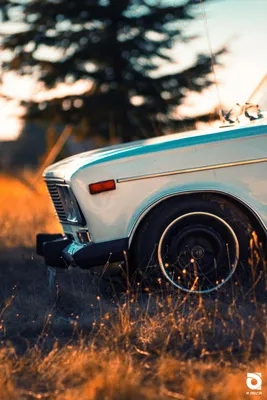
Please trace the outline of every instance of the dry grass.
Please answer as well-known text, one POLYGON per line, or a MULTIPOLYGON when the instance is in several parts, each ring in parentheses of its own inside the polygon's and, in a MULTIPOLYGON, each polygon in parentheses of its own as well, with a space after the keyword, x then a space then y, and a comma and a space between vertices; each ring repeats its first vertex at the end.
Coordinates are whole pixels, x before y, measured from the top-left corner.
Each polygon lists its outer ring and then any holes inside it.
POLYGON ((16 177, 0 176, 0 234, 1 246, 12 247, 22 246, 29 247, 34 247, 35 243, 35 233, 43 230, 49 232, 61 232, 60 225, 54 215, 54 213, 46 191, 45 185, 41 182, 30 184, 35 181, 34 175, 28 172, 23 174, 19 181, 16 177))
POLYGON ((0 400, 32 399, 81 400, 130 400, 207 399, 224 400, 267 397, 267 365, 266 360, 267 316, 266 305, 255 302, 255 297, 238 302, 226 297, 222 299, 194 297, 175 292, 171 293, 163 289, 153 293, 149 292, 132 293, 128 290, 119 295, 107 281, 100 280, 90 272, 75 271, 59 276, 59 295, 56 302, 50 300, 46 284, 46 270, 41 259, 34 255, 35 233, 42 231, 54 232, 60 229, 49 203, 44 187, 40 184, 37 192, 33 192, 14 178, 0 177, 1 197, 0 225, 1 239, 0 276, 0 311, 0 400), (261 372, 263 377, 262 396, 247 395, 246 372, 261 372))

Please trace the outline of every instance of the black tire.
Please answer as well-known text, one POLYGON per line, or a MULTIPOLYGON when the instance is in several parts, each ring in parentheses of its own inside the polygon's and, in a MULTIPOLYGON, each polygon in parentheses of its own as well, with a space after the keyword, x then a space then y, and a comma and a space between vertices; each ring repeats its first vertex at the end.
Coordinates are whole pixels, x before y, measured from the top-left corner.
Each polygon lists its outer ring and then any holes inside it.
MULTIPOLYGON (((130 275, 132 282, 141 282, 146 286, 154 286, 158 280, 164 278, 160 265, 158 255, 158 246, 163 233, 170 224, 178 218, 191 213, 197 213, 205 215, 211 214, 214 218, 210 220, 212 224, 217 218, 222 220, 221 229, 224 221, 229 226, 238 242, 238 261, 234 272, 227 284, 222 284, 220 289, 229 290, 229 283, 232 291, 240 291, 244 294, 255 289, 256 285, 260 283, 260 276, 263 275, 263 265, 259 261, 257 257, 258 262, 253 261, 251 255, 256 254, 251 251, 251 239, 258 236, 259 240, 263 241, 263 235, 258 225, 236 204, 218 195, 210 194, 194 194, 177 197, 173 197, 159 204, 146 215, 135 233, 133 241, 131 245, 129 257, 130 275)), ((212 230, 224 241, 224 234, 222 231, 218 233, 218 226, 212 230)), ((229 249, 227 255, 222 253, 220 261, 221 265, 225 264, 226 256, 229 258, 229 249)), ((227 245, 233 247, 233 253, 237 251, 233 240, 233 244, 227 245)), ((234 253, 231 257, 231 266, 234 262, 234 253)), ((179 229, 176 234, 179 240, 179 229)), ((184 225, 185 230, 190 225, 184 225)), ((201 226, 201 222, 196 226, 201 226)), ((177 241, 181 246, 181 241, 177 241)))

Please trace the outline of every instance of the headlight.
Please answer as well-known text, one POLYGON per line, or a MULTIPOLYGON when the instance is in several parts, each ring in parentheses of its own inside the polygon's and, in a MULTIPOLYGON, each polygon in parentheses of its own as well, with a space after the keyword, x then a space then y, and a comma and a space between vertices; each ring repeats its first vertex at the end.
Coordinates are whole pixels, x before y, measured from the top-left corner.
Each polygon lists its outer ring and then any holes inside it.
POLYGON ((58 185, 57 187, 60 198, 65 212, 67 222, 74 223, 74 224, 83 223, 83 219, 80 212, 78 204, 74 195, 72 191, 68 185, 58 185))

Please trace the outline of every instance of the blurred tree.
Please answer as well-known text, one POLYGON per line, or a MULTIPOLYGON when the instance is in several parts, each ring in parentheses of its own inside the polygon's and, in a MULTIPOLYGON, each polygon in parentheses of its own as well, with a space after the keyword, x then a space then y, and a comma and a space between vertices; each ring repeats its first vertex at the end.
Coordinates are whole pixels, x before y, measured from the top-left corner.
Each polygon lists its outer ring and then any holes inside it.
MULTIPOLYGON (((15 71, 20 75, 33 74, 49 88, 54 88, 60 83, 71 83, 80 80, 88 80, 93 83, 91 89, 81 95, 66 96, 39 103, 33 101, 26 103, 28 117, 45 119, 72 124, 79 127, 78 132, 90 136, 98 134, 111 139, 118 137, 124 141, 144 136, 153 136, 168 131, 173 131, 186 124, 192 124, 192 120, 181 120, 175 111, 190 91, 200 92, 212 83, 210 76, 211 64, 209 55, 199 54, 193 65, 177 73, 156 74, 158 67, 164 62, 173 62, 172 47, 179 40, 185 42, 195 39, 185 34, 184 22, 195 19, 194 6, 200 7, 198 0, 29 0, 1 0, 2 16, 4 20, 19 23, 20 29, 15 33, 5 33, 3 41, 3 48, 12 52, 9 60, 3 64, 4 71, 15 71)), ((215 58, 224 51, 216 52, 215 58)))

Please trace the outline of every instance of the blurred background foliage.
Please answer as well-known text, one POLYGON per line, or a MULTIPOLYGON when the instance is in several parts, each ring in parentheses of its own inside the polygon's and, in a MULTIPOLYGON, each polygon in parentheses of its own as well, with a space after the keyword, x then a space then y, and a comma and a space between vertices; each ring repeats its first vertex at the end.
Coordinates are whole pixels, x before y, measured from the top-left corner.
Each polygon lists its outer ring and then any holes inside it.
MULTIPOLYGON (((112 143, 159 135, 195 127, 195 118, 181 118, 177 110, 189 93, 202 91, 213 83, 211 77, 211 60, 209 54, 198 54, 193 64, 178 72, 170 73, 160 73, 159 67, 165 63, 174 63, 172 51, 174 44, 178 41, 185 43, 193 41, 195 37, 187 34, 186 24, 199 16, 200 4, 198 0, 40 0, 0 0, 2 21, 16 24, 20 29, 3 33, 3 51, 9 51, 9 56, 3 64, 3 72, 14 71, 20 75, 29 75, 44 84, 44 88, 53 89, 61 83, 71 85, 78 81, 84 82, 84 91, 74 94, 60 97, 56 94, 44 102, 31 99, 21 102, 27 109, 26 118, 34 122, 39 121, 53 123, 58 125, 71 124, 74 133, 82 139, 98 137, 107 142, 112 143)), ((218 57, 226 50, 222 48, 214 54, 214 62, 218 63, 218 57)), ((198 120, 208 120, 211 115, 199 115, 198 120)))

